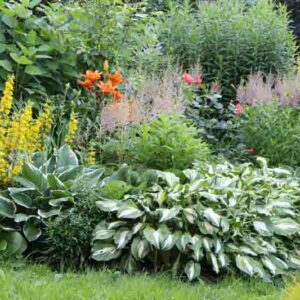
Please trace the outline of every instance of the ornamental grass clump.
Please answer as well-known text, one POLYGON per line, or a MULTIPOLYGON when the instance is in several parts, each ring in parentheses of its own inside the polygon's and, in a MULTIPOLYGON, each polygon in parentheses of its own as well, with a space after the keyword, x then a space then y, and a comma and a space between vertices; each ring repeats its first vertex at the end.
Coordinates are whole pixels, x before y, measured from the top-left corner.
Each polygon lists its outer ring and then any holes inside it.
POLYGON ((43 112, 41 112, 37 118, 33 118, 33 104, 31 101, 27 102, 23 110, 18 112, 12 110, 13 102, 14 80, 14 76, 10 76, 6 82, 4 92, 0 102, 0 185, 6 185, 11 181, 12 177, 19 174, 21 170, 25 155, 30 158, 35 151, 43 149, 45 140, 48 135, 52 125, 52 110, 48 102, 45 104, 43 112))

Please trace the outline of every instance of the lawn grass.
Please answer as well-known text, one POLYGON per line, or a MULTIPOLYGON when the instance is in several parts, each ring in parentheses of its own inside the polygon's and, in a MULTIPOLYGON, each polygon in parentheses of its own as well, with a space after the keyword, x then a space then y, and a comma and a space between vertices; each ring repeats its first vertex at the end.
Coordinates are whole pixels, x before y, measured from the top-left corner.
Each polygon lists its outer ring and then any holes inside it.
POLYGON ((108 271, 94 272, 89 272, 85 274, 77 274, 71 273, 61 274, 57 274, 51 271, 45 266, 29 266, 14 270, 9 267, 2 267, 0 270, 0 300, 61 300, 131 300, 275 300, 280 299, 284 291, 282 287, 272 285, 268 285, 254 280, 245 280, 233 278, 228 278, 218 283, 188 283, 170 279, 168 276, 162 275, 151 276, 149 275, 142 275, 130 276, 108 271))

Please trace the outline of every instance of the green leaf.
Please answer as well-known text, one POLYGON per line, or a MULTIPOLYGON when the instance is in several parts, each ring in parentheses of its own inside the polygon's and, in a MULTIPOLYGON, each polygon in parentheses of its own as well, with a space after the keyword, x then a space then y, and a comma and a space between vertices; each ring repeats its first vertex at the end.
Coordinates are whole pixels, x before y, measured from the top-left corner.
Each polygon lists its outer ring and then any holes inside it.
POLYGON ((131 245, 131 252, 135 259, 140 260, 144 259, 151 249, 150 243, 146 240, 136 237, 133 241, 131 245))
POLYGON ((158 249, 160 248, 160 246, 162 238, 159 232, 159 231, 154 229, 149 226, 147 226, 143 231, 144 236, 148 242, 149 242, 153 245, 158 249))
POLYGON ((210 253, 210 260, 212 264, 213 268, 213 270, 216 271, 214 272, 218 274, 220 272, 218 262, 216 256, 214 254, 210 253))
POLYGON ((58 178, 53 174, 48 174, 47 176, 47 180, 50 187, 55 190, 65 190, 68 188, 64 185, 65 184, 58 179, 60 178, 58 178))
POLYGON ((113 237, 115 233, 115 230, 110 230, 106 228, 106 224, 105 224, 102 222, 101 221, 96 227, 93 234, 93 240, 104 240, 109 239, 113 237))
POLYGON ((93 246, 92 249, 92 258, 97 261, 109 261, 118 258, 121 254, 121 250, 117 249, 115 245, 104 243, 103 243, 100 241, 96 241, 93 246))
POLYGON ((132 231, 126 228, 121 228, 121 229, 117 231, 114 237, 114 241, 117 246, 118 249, 123 249, 127 244, 131 238, 133 234, 132 235, 132 231))
POLYGON ((17 204, 23 207, 27 208, 31 208, 32 206, 32 200, 29 196, 24 193, 10 193, 10 195, 16 204, 17 204))
POLYGON ((40 220, 37 218, 39 217, 30 217, 32 218, 28 219, 26 223, 24 224, 23 229, 24 234, 28 241, 33 241, 37 239, 41 236, 42 232, 41 228, 40 227, 40 220))
POLYGON ((194 279, 199 277, 200 276, 201 268, 199 263, 195 263, 193 260, 190 260, 185 266, 184 270, 189 280, 190 281, 194 280, 194 279))
POLYGON ((271 220, 272 224, 272 228, 274 232, 275 233, 279 235, 288 236, 294 235, 300 231, 300 225, 293 220, 289 218, 282 219, 278 218, 274 218, 271 220))
POLYGON ((160 212, 161 216, 159 222, 163 222, 167 221, 171 219, 173 219, 178 215, 181 210, 182 209, 178 207, 174 207, 170 209, 163 208, 157 210, 160 212))
POLYGON ((6 250, 7 246, 7 241, 5 240, 0 240, 0 252, 6 250))
POLYGON ((16 207, 14 203, 10 200, 0 195, 0 216, 2 216, 10 218, 14 218, 15 216, 16 211, 16 207))
POLYGON ((32 9, 33 8, 38 5, 38 4, 42 2, 42 0, 31 0, 28 5, 28 7, 32 9))
POLYGON ((75 154, 71 149, 69 146, 65 145, 59 149, 57 153, 57 165, 58 169, 62 170, 66 170, 68 168, 73 167, 77 167, 78 165, 78 160, 75 154))
POLYGON ((169 187, 173 187, 178 184, 180 183, 180 179, 172 173, 170 172, 159 172, 159 177, 163 178, 166 182, 169 187))
POLYGON ((236 265, 240 270, 249 275, 252 276, 254 275, 254 268, 251 262, 251 258, 247 256, 236 255, 236 265))
POLYGON ((272 233, 268 227, 268 226, 265 222, 259 221, 254 221, 253 224, 254 227, 257 232, 263 236, 271 236, 272 234, 272 233))
POLYGON ((4 68, 6 71, 11 72, 13 71, 13 67, 10 61, 8 60, 0 60, 0 66, 4 68))
POLYGON ((4 240, 7 242, 7 246, 5 250, 5 252, 9 253, 10 254, 20 254, 24 252, 26 250, 27 246, 26 240, 23 237, 19 232, 0 232, 0 240, 4 240))
POLYGON ((117 211, 120 204, 120 201, 116 200, 104 200, 100 201, 96 201, 96 206, 101 210, 106 212, 110 212, 117 211))
POLYGON ((135 203, 131 201, 127 201, 125 202, 119 206, 118 211, 118 218, 132 219, 136 219, 140 217, 144 214, 135 204, 135 203))
MULTIPOLYGON (((44 74, 44 71, 40 68, 36 66, 32 65, 27 65, 25 68, 24 72, 27 74, 35 76, 39 76, 44 74)), ((24 60, 23 61, 24 63, 24 60)))
POLYGON ((11 28, 15 28, 16 27, 18 23, 15 17, 7 15, 3 15, 2 18, 2 22, 7 25, 7 26, 11 28))
POLYGON ((56 209, 48 210, 43 210, 39 209, 37 212, 39 216, 45 219, 55 216, 59 216, 60 214, 60 209, 56 209))

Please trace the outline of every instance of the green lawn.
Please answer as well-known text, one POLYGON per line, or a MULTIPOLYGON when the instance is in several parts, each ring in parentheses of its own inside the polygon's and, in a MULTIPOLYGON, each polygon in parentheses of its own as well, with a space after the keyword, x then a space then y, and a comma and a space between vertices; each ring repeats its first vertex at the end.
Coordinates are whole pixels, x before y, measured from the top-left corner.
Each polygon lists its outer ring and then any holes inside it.
POLYGON ((0 268, 0 300, 7 300, 80 300, 146 300, 217 300, 273 300, 280 299, 283 293, 283 289, 279 287, 268 285, 255 281, 248 281, 231 278, 224 280, 220 283, 188 283, 172 280, 166 276, 161 275, 153 276, 142 275, 134 276, 122 275, 108 271, 96 272, 91 272, 87 274, 76 274, 70 273, 62 275, 53 273, 44 266, 32 266, 16 270, 6 267, 0 268))

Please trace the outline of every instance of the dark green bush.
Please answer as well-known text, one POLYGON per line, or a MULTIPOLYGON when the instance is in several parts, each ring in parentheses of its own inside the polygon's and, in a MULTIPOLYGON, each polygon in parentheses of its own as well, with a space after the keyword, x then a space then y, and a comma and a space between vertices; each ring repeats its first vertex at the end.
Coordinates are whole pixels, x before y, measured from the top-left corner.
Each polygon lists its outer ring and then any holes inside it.
POLYGON ((240 81, 252 72, 259 71, 267 73, 283 74, 290 71, 293 67, 296 48, 293 34, 289 27, 289 20, 285 6, 276 7, 269 1, 265 0, 259 1, 254 5, 246 6, 238 1, 220 0, 221 1, 201 3, 198 12, 189 12, 179 8, 171 12, 166 21, 173 30, 170 35, 163 35, 162 42, 166 45, 165 52, 174 55, 174 59, 183 64, 194 64, 199 61, 203 68, 203 79, 209 83, 217 81, 222 84, 224 100, 234 99, 235 91, 234 87, 238 85, 240 81), (184 18, 179 16, 185 14, 184 18))
POLYGON ((236 120, 240 125, 239 132, 239 136, 242 142, 249 148, 254 148, 256 154, 268 158, 270 164, 275 165, 284 164, 292 166, 300 166, 300 145, 299 141, 300 131, 300 126, 299 122, 300 114, 300 110, 299 106, 294 107, 288 106, 283 106, 275 102, 274 105, 258 105, 246 108, 244 114, 241 118, 236 120))

